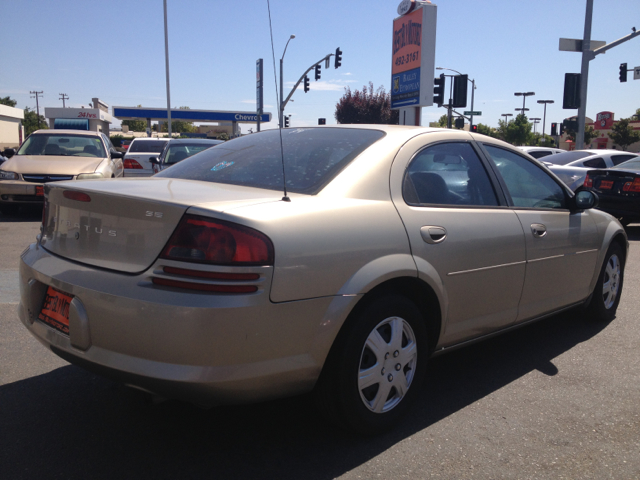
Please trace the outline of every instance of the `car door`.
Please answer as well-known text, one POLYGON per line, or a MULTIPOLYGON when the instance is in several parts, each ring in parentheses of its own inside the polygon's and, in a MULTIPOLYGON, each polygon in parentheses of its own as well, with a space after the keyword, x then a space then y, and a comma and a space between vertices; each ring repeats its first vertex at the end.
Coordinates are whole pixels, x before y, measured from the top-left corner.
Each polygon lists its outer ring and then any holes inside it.
POLYGON ((569 210, 570 196, 562 184, 539 165, 512 151, 502 147, 485 143, 483 146, 502 183, 507 199, 522 224, 526 241, 526 270, 524 286, 519 307, 518 321, 523 321, 584 300, 589 294, 589 285, 593 275, 599 249, 599 237, 595 223, 588 211, 573 211, 569 210))
POLYGON ((495 188, 491 173, 479 156, 472 140, 460 141, 460 134, 453 136, 443 133, 428 133, 414 138, 403 146, 394 160, 391 178, 392 198, 404 223, 420 277, 424 279, 435 278, 444 292, 443 329, 440 343, 444 346, 486 334, 512 324, 517 319, 517 309, 524 281, 525 265, 524 234, 517 216, 505 203, 504 198, 495 188))

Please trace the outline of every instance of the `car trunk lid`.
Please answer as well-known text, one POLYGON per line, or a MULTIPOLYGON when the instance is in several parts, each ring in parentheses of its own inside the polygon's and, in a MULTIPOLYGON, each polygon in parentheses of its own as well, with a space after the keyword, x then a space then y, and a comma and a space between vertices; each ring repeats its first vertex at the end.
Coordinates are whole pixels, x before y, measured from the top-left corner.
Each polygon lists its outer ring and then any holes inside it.
POLYGON ((45 190, 47 201, 44 217, 45 226, 40 244, 47 250, 62 257, 93 266, 131 273, 141 272, 150 267, 161 252, 182 217, 189 207, 206 203, 208 211, 221 212, 235 207, 279 200, 279 195, 275 192, 252 188, 221 185, 183 180, 152 178, 143 180, 113 180, 70 182, 62 182, 48 185, 45 190))

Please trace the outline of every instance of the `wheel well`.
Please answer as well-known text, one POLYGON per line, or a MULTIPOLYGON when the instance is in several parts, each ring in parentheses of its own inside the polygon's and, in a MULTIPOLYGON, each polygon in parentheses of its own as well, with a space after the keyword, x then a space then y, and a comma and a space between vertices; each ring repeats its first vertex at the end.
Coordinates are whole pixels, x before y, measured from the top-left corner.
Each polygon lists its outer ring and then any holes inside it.
POLYGON ((414 303, 420 311, 427 327, 429 348, 432 352, 437 344, 440 335, 442 318, 440 305, 437 296, 431 287, 423 281, 417 278, 409 277, 402 277, 389 280, 377 286, 365 294, 351 312, 350 317, 357 316, 361 310, 365 308, 374 300, 388 294, 398 294, 406 297, 414 303))
POLYGON ((611 244, 616 243, 621 247, 624 256, 624 260, 626 264, 627 246, 627 244, 623 234, 619 233, 612 239, 611 244))

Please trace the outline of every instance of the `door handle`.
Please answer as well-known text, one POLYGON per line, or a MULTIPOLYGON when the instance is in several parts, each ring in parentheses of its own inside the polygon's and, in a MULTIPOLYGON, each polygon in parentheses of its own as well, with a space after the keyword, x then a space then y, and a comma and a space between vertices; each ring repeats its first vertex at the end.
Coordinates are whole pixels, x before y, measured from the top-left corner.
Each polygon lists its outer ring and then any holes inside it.
POLYGON ((531 230, 534 237, 541 238, 545 236, 547 232, 546 226, 542 224, 531 224, 531 230))
POLYGON ((437 244, 442 242, 446 239, 447 233, 446 229, 444 227, 436 226, 423 226, 420 230, 420 234, 425 242, 431 244, 437 244))

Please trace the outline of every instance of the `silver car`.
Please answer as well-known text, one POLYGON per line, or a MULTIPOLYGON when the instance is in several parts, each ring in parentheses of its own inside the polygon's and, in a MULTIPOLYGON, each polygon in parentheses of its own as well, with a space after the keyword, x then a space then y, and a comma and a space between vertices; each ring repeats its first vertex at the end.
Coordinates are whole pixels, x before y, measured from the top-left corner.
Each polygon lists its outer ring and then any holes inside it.
POLYGON ((620 299, 628 244, 624 229, 613 217, 592 208, 598 199, 589 191, 575 195, 543 165, 502 141, 467 132, 404 126, 346 125, 266 131, 235 139, 195 155, 150 178, 47 184, 43 234, 21 254, 19 318, 28 330, 48 348, 66 360, 140 389, 205 405, 253 402, 313 391, 326 414, 341 425, 369 434, 391 428, 408 410, 419 389, 430 357, 573 307, 586 306, 588 315, 607 321, 613 319, 620 299))

